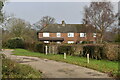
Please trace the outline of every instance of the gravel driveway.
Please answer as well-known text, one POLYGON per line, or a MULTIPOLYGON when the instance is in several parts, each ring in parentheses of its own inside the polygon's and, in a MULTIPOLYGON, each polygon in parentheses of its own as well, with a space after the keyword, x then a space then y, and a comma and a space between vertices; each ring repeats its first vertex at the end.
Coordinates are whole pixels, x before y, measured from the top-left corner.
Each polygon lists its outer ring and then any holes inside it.
POLYGON ((15 60, 20 63, 23 64, 27 64, 38 70, 39 70, 43 73, 43 77, 46 78, 110 78, 107 74, 99 72, 94 70, 79 66, 75 65, 62 62, 52 61, 54 60, 43 59, 35 57, 20 56, 10 55, 12 54, 12 50, 11 50, 7 49, 9 50, 4 50, 3 53, 4 54, 9 58, 15 60))

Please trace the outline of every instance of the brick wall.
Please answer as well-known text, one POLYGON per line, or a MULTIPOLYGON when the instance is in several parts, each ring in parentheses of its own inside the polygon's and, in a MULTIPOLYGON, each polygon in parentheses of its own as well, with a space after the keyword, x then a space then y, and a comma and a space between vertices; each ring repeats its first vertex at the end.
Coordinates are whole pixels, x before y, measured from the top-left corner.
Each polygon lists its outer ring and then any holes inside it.
MULTIPOLYGON (((61 33, 61 37, 64 38, 64 41, 62 42, 67 43, 69 41, 74 41, 74 43, 80 41, 95 41, 95 37, 93 37, 93 33, 88 33, 87 32, 86 37, 80 37, 80 33, 74 33, 74 37, 68 37, 68 34, 66 33, 61 33)), ((56 34, 57 33, 49 33, 50 35, 50 37, 57 37, 56 34)), ((43 33, 39 33, 38 37, 41 38, 43 38, 43 33)))

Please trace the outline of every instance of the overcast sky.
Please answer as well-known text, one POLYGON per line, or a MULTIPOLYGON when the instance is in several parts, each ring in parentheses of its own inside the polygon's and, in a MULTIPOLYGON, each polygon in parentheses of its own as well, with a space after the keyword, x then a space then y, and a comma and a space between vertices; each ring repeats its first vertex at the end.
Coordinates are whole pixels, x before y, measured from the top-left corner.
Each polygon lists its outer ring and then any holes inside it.
MULTIPOLYGON (((50 16, 55 18, 57 23, 61 23, 62 19, 63 20, 68 24, 78 24, 82 23, 83 12, 83 8, 85 5, 89 5, 89 2, 8 2, 7 4, 6 2, 4 9, 3 7, 3 11, 7 14, 5 15, 9 15, 14 14, 14 16, 25 20, 31 23, 31 24, 35 23, 40 20, 43 16, 50 16)), ((115 5, 118 3, 113 4, 115 5)))

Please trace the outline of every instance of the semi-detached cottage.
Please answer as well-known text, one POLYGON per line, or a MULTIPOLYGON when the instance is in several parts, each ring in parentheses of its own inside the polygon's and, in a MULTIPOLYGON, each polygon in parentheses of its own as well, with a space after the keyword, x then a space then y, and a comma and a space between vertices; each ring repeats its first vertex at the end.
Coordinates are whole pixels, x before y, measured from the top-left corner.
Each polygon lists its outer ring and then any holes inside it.
POLYGON ((47 25, 41 29, 38 33, 38 37, 39 41, 43 41, 45 43, 55 42, 58 43, 82 43, 83 41, 96 42, 96 36, 97 38, 96 30, 92 25, 84 24, 65 24, 64 20, 63 22, 62 20, 62 24, 51 24, 47 25))

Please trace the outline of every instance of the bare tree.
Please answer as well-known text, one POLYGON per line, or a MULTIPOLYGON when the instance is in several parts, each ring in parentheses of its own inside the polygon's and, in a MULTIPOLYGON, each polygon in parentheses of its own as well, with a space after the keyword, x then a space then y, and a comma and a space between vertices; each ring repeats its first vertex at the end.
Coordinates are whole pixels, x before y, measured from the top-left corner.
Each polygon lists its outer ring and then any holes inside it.
MULTIPOLYGON (((31 28, 33 27, 27 22, 21 19, 17 18, 12 18, 7 22, 6 26, 7 34, 8 34, 12 37, 9 38, 14 37, 21 37, 27 42, 32 42, 36 40, 37 40, 36 35, 37 35, 35 30, 31 28)), ((8 36, 6 34, 4 36, 8 36)), ((5 37, 5 38, 6 38, 7 37, 5 37)))
POLYGON ((5 4, 5 2, 8 0, 0 0, 0 25, 4 22, 4 18, 5 18, 4 14, 2 10, 5 4))
POLYGON ((38 29, 42 29, 40 28, 47 26, 49 24, 54 24, 55 22, 55 18, 49 16, 45 16, 41 18, 38 22, 34 24, 36 28, 37 27, 38 29))
POLYGON ((83 22, 87 24, 92 24, 98 31, 99 29, 100 35, 100 41, 102 44, 103 40, 104 34, 107 29, 110 28, 111 25, 115 22, 116 18, 115 13, 113 11, 113 7, 111 3, 109 2, 91 2, 90 6, 89 7, 85 7, 84 10, 85 11, 84 16, 83 22))
POLYGON ((2 46, 2 29, 3 31, 2 25, 4 21, 4 18, 2 10, 4 5, 4 0, 0 1, 0 51, 2 47, 1 44, 2 46))
POLYGON ((0 1, 0 23, 3 22, 3 16, 2 9, 4 5, 2 1, 0 1))

